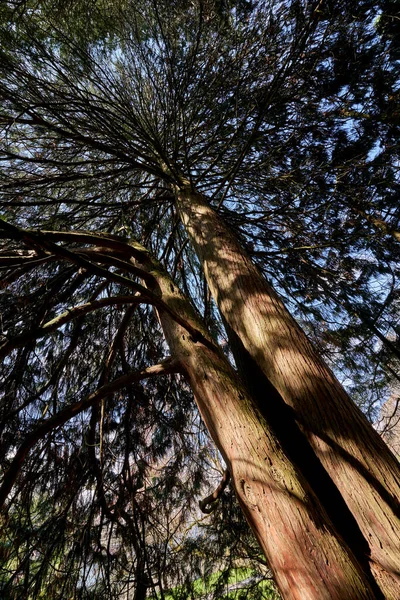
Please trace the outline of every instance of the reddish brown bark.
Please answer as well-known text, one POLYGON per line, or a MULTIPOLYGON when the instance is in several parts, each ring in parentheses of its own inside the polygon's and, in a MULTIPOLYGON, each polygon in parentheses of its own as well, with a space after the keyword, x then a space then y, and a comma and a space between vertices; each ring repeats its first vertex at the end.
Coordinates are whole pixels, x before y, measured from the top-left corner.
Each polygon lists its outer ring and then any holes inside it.
MULTIPOLYGON (((399 559, 400 537, 399 515, 400 479, 399 465, 384 442, 351 400, 325 364, 318 356, 304 333, 290 315, 277 295, 265 280, 240 246, 234 236, 201 194, 192 191, 187 182, 177 192, 176 202, 180 215, 201 262, 212 294, 222 314, 243 345, 246 353, 292 410, 315 452, 353 514, 368 545, 371 569, 386 598, 396 600, 400 597, 399 559)), ((274 402, 273 395, 267 401, 274 402)))
POLYGON ((288 600, 357 600, 377 597, 369 582, 369 578, 345 543, 337 534, 327 514, 305 479, 288 458, 262 415, 239 381, 236 374, 220 350, 216 347, 191 307, 170 279, 149 257, 141 266, 148 269, 156 280, 152 291, 159 294, 165 304, 169 306, 170 313, 159 309, 159 317, 167 341, 173 355, 180 363, 193 391, 202 416, 216 444, 222 453, 230 470, 240 504, 268 559, 283 597, 288 600), (193 340, 186 330, 170 316, 171 311, 178 313, 209 340, 208 344, 193 340))

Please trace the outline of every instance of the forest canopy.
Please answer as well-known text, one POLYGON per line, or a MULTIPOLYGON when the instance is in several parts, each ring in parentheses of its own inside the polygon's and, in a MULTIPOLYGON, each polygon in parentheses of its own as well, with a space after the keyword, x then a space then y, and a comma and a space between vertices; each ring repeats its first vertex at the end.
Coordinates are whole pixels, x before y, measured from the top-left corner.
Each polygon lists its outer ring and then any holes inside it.
POLYGON ((305 587, 314 599, 343 598, 344 588, 358 590, 357 598, 397 598, 400 585, 395 569, 398 504, 398 463, 373 427, 389 440, 400 416, 399 209, 399 10, 393 1, 158 0, 24 0, 3 2, 0 7, 0 208, 1 502, 3 507, 0 540, 0 594, 5 598, 262 598, 301 598, 305 587), (312 593, 310 585, 320 568, 310 548, 319 547, 324 574, 312 593))

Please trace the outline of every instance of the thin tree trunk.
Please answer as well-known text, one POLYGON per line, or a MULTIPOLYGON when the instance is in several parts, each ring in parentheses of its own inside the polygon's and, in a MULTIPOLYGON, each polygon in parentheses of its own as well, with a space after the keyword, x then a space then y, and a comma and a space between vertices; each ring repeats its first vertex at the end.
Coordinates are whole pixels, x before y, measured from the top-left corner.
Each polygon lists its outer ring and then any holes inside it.
POLYGON ((147 594, 149 587, 149 582, 145 573, 145 561, 141 558, 138 557, 138 564, 135 573, 135 582, 136 586, 132 600, 146 600, 147 594))
MULTIPOLYGON (((400 477, 399 465, 389 449, 349 397, 321 358, 317 355, 307 337, 286 309, 278 296, 253 264, 232 233, 202 195, 193 191, 187 183, 176 192, 176 202, 181 218, 201 262, 212 294, 224 318, 242 345, 240 354, 245 355, 246 368, 253 367, 253 385, 266 385, 269 381, 278 393, 258 402, 260 408, 267 416, 282 410, 275 398, 282 398, 292 410, 292 414, 302 428, 315 452, 352 512, 369 547, 368 551, 372 572, 386 598, 393 600, 400 598, 399 558, 400 538, 399 515, 400 477)), ((338 510, 337 519, 342 518, 338 510)))
POLYGON ((283 597, 287 600, 355 600, 381 597, 375 588, 373 578, 357 560, 342 538, 338 536, 326 512, 303 476, 287 457, 271 429, 240 382, 235 372, 219 348, 215 345, 188 302, 161 268, 149 257, 139 265, 148 270, 157 282, 151 288, 168 306, 197 329, 210 341, 206 344, 193 340, 188 332, 165 311, 158 310, 160 320, 167 342, 174 357, 179 361, 193 391, 201 414, 215 443, 223 455, 230 471, 239 502, 266 555, 283 597))

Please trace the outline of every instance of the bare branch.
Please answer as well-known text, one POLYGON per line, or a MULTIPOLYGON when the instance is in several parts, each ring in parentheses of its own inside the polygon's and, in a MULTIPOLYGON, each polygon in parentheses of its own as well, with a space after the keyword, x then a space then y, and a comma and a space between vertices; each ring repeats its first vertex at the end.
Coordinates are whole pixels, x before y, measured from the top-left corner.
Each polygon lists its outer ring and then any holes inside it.
POLYGON ((217 503, 221 495, 227 486, 230 480, 231 475, 227 468, 224 472, 222 479, 220 483, 213 493, 208 496, 199 502, 199 506, 202 512, 206 514, 210 514, 216 509, 217 503))

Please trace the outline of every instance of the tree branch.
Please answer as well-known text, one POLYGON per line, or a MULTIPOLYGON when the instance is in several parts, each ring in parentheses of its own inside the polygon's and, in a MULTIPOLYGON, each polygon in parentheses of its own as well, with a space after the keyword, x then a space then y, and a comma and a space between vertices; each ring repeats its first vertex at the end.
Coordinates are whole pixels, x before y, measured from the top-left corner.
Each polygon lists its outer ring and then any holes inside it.
POLYGON ((0 360, 4 358, 11 351, 45 335, 54 331, 68 322, 105 306, 125 304, 135 304, 147 302, 139 295, 135 296, 119 296, 95 300, 69 309, 46 323, 41 327, 27 332, 6 341, 0 348, 0 360))
POLYGON ((222 479, 220 483, 213 493, 208 496, 199 502, 199 506, 202 512, 206 514, 211 514, 216 508, 217 502, 230 481, 230 473, 227 468, 224 472, 222 479))
POLYGON ((154 376, 181 372, 181 367, 179 361, 170 357, 160 363, 125 375, 101 387, 84 399, 68 406, 52 417, 43 422, 27 436, 16 453, 12 461, 10 466, 4 475, 3 482, 0 488, 0 508, 2 508, 10 491, 16 480, 24 462, 29 452, 38 441, 55 429, 115 392, 135 382, 154 376))
MULTIPOLYGON (((107 270, 87 260, 78 254, 54 243, 45 238, 41 233, 33 233, 6 222, 0 219, 0 228, 7 232, 10 238, 19 240, 31 247, 35 248, 40 247, 85 269, 91 273, 132 289, 142 294, 142 297, 155 307, 167 313, 192 336, 194 342, 200 342, 211 349, 215 350, 214 344, 209 340, 198 330, 176 313, 158 296, 142 285, 135 282, 128 278, 107 270)), ((135 244, 132 243, 132 252, 135 251, 135 244)), ((141 255, 142 261, 144 252, 142 251, 141 255)), ((136 253, 140 252, 136 248, 136 253)))

